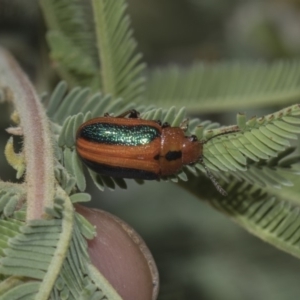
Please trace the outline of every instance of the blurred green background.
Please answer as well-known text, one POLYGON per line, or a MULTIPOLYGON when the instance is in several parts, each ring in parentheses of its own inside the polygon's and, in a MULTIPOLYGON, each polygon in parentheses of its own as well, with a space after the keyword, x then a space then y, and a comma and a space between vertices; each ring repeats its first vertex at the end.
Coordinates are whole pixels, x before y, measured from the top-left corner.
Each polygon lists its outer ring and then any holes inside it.
MULTIPOLYGON (((179 300, 192 299, 214 300, 265 299, 280 300, 300 298, 299 292, 300 261, 280 251, 250 235, 227 218, 172 183, 147 182, 143 185, 138 185, 132 181, 128 181, 128 190, 107 191, 101 194, 91 183, 88 188, 94 196, 91 205, 111 212, 123 219, 136 229, 144 239, 152 252, 157 263, 161 279, 160 300, 179 300)), ((292 0, 128 0, 128 11, 131 16, 136 39, 148 65, 154 67, 177 63, 183 65, 188 65, 197 60, 213 61, 234 59, 272 61, 276 59, 300 57, 300 1, 292 0)), ((10 50, 17 58, 34 83, 39 93, 50 91, 59 79, 53 70, 45 41, 45 26, 36 1, 12 0, 0 0, 0 44, 10 50)), ((8 137, 4 130, 11 123, 8 118, 10 107, 2 106, 0 112, 0 147, 3 148, 8 137)), ((236 111, 230 114, 220 115, 198 116, 203 119, 210 119, 228 125, 235 122, 236 111)), ((5 180, 14 180, 14 172, 0 155, 1 170, 0 177, 5 180)), ((244 108, 249 117, 254 114, 262 115, 275 109, 271 108, 261 111, 250 111, 244 108)))

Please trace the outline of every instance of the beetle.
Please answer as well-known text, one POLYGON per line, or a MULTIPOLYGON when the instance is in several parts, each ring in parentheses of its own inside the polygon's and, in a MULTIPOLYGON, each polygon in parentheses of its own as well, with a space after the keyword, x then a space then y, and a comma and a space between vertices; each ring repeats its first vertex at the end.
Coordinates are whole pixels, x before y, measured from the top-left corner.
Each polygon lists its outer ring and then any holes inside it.
POLYGON ((167 123, 162 124, 158 121, 141 119, 137 110, 130 110, 116 117, 105 114, 104 117, 98 117, 87 121, 78 128, 76 135, 76 149, 79 156, 86 166, 97 173, 114 177, 137 179, 153 180, 176 174, 186 165, 192 165, 198 162, 202 164, 205 169, 208 176, 211 180, 218 191, 223 195, 227 195, 226 191, 221 187, 204 163, 203 158, 203 146, 206 141, 199 141, 195 135, 186 136, 187 123, 183 122, 179 127, 172 127, 167 123))

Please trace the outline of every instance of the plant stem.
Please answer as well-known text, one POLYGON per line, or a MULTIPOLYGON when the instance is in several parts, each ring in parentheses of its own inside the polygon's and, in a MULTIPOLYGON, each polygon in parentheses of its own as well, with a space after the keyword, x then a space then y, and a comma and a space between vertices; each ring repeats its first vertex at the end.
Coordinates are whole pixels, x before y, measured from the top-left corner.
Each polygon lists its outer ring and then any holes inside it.
POLYGON ((27 220, 39 219, 43 217, 45 207, 53 207, 54 189, 54 165, 53 150, 51 138, 51 134, 47 117, 39 99, 32 85, 15 60, 8 52, 0 47, 0 87, 4 90, 8 100, 13 102, 18 113, 23 131, 23 152, 25 156, 26 170, 25 180, 27 187, 27 220))

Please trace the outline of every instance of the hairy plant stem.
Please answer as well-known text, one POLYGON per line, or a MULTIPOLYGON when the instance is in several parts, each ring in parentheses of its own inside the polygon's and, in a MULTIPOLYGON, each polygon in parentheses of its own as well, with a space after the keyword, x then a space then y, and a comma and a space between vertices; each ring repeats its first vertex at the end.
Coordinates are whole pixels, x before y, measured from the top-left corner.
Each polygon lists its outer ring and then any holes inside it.
POLYGON ((12 101, 19 115, 20 122, 23 132, 23 151, 25 156, 26 170, 25 180, 27 187, 27 220, 39 219, 43 217, 45 207, 53 207, 54 189, 54 165, 53 150, 49 125, 47 117, 34 88, 13 57, 4 49, 0 48, 0 87, 6 95, 6 100, 12 101))

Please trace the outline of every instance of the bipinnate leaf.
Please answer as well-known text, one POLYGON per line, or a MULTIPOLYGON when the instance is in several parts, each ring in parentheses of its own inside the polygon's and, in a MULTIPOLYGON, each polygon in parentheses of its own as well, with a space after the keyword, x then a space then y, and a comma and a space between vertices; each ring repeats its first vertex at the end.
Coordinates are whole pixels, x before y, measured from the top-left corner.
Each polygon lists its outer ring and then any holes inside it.
MULTIPOLYGON (((144 78, 142 74, 146 66, 142 61, 142 55, 136 51, 137 44, 134 39, 129 17, 126 13, 126 2, 123 0, 110 1, 106 0, 95 0, 89 1, 67 0, 39 0, 45 16, 49 31, 47 35, 47 39, 51 49, 51 57, 56 63, 57 68, 60 74, 70 85, 74 86, 78 85, 82 86, 89 87, 94 91, 99 90, 104 94, 111 95, 113 99, 124 98, 124 104, 132 101, 139 100, 144 90, 144 78)), ((51 114, 54 111, 50 109, 51 114)))
MULTIPOLYGON (((288 192, 280 194, 273 189, 267 188, 261 188, 256 185, 251 185, 246 182, 242 182, 232 177, 226 182, 221 180, 220 183, 228 192, 228 196, 224 197, 217 192, 208 180, 201 175, 201 182, 195 176, 189 176, 188 182, 180 182, 180 185, 200 199, 206 199, 208 203, 228 216, 248 231, 257 236, 261 239, 290 254, 300 258, 300 220, 299 207, 292 203, 293 199, 290 197, 288 192), (207 189, 207 184, 212 186, 207 189)), ((299 178, 296 179, 299 187, 299 178)))
MULTIPOLYGON (((299 157, 294 157, 292 161, 287 161, 286 157, 290 155, 293 150, 290 146, 290 140, 297 139, 297 135, 300 131, 300 105, 293 105, 277 112, 263 117, 254 117, 247 121, 245 114, 237 114, 237 125, 221 127, 216 123, 195 119, 187 120, 186 115, 186 108, 181 108, 178 112, 173 106, 169 110, 155 109, 141 111, 141 118, 149 120, 159 120, 163 123, 167 122, 172 126, 180 126, 186 130, 188 135, 195 134, 203 144, 203 154, 204 162, 216 177, 225 179, 232 175, 236 179, 263 186, 271 186, 277 188, 294 185, 280 172, 293 173, 299 172, 291 167, 299 161, 299 157)), ((59 102, 52 96, 49 105, 53 107, 51 101, 56 101, 56 109, 51 116, 54 121, 66 117, 63 125, 58 131, 58 142, 63 154, 62 163, 76 182, 80 192, 85 190, 84 167, 75 150, 76 133, 79 126, 86 120, 90 119, 92 115, 89 109, 93 111, 93 116, 103 116, 107 112, 116 116, 122 112, 121 101, 112 108, 109 96, 105 96, 98 93, 93 95, 85 94, 86 89, 76 87, 63 97, 57 90, 62 85, 58 85, 53 94, 58 94, 62 98, 59 102), (81 108, 81 113, 76 114, 80 106, 80 101, 76 101, 83 93, 85 104, 81 108), (97 104, 92 110, 93 104, 97 99, 97 104), (68 106, 67 102, 74 103, 68 106)), ((126 187, 124 180, 109 178, 89 171, 94 182, 102 191, 105 185, 111 189, 115 188, 116 184, 122 188, 126 187)), ((186 166, 182 172, 168 178, 176 183, 180 179, 186 181, 185 169, 191 171, 196 175, 197 171, 205 172, 203 166, 199 163, 194 166, 186 166)))
POLYGON ((145 101, 159 107, 167 108, 173 105, 180 106, 184 103, 189 112, 205 113, 244 110, 248 108, 256 108, 271 105, 283 105, 292 104, 299 99, 300 93, 300 60, 290 60, 276 61, 269 64, 260 61, 254 62, 241 62, 237 61, 208 63, 204 62, 197 62, 187 67, 172 66, 164 68, 157 68, 148 72, 145 94, 145 101))

